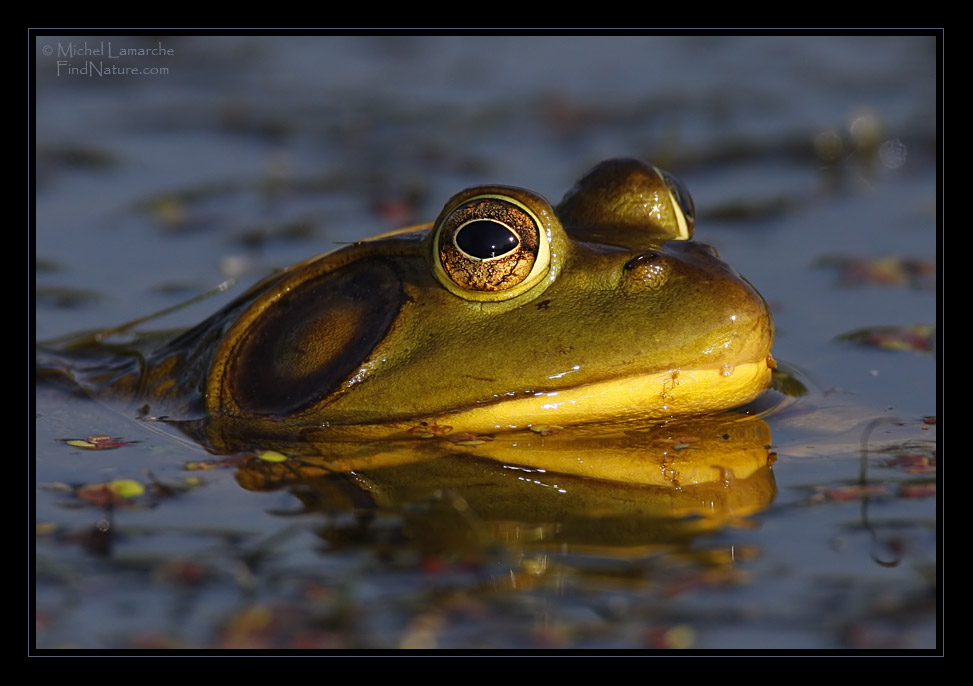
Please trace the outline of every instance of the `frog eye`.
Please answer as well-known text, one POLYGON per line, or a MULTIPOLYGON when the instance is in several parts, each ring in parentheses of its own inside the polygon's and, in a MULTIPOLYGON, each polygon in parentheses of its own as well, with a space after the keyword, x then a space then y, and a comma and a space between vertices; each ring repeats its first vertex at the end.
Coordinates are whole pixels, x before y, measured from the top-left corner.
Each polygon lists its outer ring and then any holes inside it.
POLYGON ((520 236, 503 223, 492 219, 475 219, 464 224, 457 228, 453 235, 453 245, 468 258, 483 260, 496 260, 518 249, 521 244, 520 236))
POLYGON ((694 203, 691 196, 683 183, 667 171, 656 169, 665 182, 669 192, 677 218, 679 234, 677 238, 681 240, 687 240, 691 238, 694 230, 695 212, 694 203))
POLYGON ((444 212, 435 230, 433 263, 437 277, 451 292, 470 300, 499 300, 515 296, 536 284, 547 274, 550 263, 549 241, 537 216, 525 205, 512 197, 496 194, 485 194, 466 198, 444 212))

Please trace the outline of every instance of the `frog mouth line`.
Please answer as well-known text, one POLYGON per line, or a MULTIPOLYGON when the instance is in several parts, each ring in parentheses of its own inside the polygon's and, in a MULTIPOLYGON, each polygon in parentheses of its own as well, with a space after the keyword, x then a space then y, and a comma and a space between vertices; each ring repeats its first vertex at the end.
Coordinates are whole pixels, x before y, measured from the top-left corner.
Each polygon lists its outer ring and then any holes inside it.
POLYGON ((423 436, 454 434, 460 432, 487 434, 546 426, 565 426, 633 421, 653 423, 709 414, 748 403, 769 387, 774 363, 772 356, 768 354, 757 360, 719 368, 671 370, 590 383, 514 399, 503 399, 407 420, 403 419, 352 424, 330 424, 327 430, 341 435, 365 437, 392 436, 404 433, 423 436))
POLYGON ((534 396, 483 405, 437 417, 447 424, 453 423, 467 431, 467 425, 487 430, 500 430, 526 428, 536 424, 576 424, 635 419, 662 421, 677 417, 700 415, 748 403, 769 386, 774 359, 769 356, 761 360, 713 369, 683 369, 597 382, 538 394, 534 396))

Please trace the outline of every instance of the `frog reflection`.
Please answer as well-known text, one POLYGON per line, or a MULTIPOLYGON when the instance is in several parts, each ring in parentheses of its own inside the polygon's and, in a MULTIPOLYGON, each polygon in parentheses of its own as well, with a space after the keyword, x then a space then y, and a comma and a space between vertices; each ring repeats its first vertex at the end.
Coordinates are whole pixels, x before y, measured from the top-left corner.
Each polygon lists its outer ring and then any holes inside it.
MULTIPOLYGON (((582 428, 551 433, 515 432, 487 441, 445 439, 361 441, 333 444, 327 455, 295 457, 284 462, 269 462, 253 457, 237 470, 237 481, 248 490, 267 491, 287 488, 302 502, 301 513, 356 514, 365 524, 325 525, 321 533, 333 546, 381 543, 383 533, 367 530, 371 515, 399 519, 407 533, 401 547, 418 546, 424 554, 455 556, 474 555, 495 544, 535 550, 628 557, 640 556, 661 546, 687 551, 697 537, 743 523, 769 506, 776 494, 769 426, 757 417, 728 414, 691 422, 611 431, 582 428)), ((287 451, 286 444, 273 447, 287 451)))

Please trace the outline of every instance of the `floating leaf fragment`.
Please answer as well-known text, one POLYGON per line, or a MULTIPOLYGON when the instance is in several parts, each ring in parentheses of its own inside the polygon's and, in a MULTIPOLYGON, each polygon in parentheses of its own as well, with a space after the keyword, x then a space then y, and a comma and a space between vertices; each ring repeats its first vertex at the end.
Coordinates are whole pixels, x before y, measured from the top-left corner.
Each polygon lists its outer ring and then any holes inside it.
POLYGON ((164 232, 177 233, 200 229, 210 230, 218 224, 219 212, 205 207, 205 203, 241 192, 240 183, 219 183, 205 184, 178 191, 161 193, 145 199, 136 205, 135 210, 149 216, 164 232))
POLYGON ((808 395, 808 389, 805 383, 801 379, 799 374, 795 371, 779 367, 772 370, 772 389, 784 395, 791 397, 802 397, 808 395))
POLYGON ((232 455, 213 460, 208 460, 192 461, 185 464, 185 469, 191 471, 199 471, 212 469, 231 468, 237 467, 252 458, 252 454, 247 453, 232 455))
POLYGON ((118 496, 124 498, 130 498, 137 497, 145 493, 145 489, 143 485, 135 480, 127 479, 121 479, 108 482, 107 486, 118 496))
POLYGON ((751 221, 775 217, 782 215, 793 209, 799 203, 795 198, 784 195, 762 198, 754 198, 742 201, 731 201, 714 206, 703 215, 707 219, 712 219, 720 221, 751 221))
POLYGON ((416 434, 422 438, 430 438, 440 436, 444 436, 452 432, 453 427, 448 425, 429 424, 426 422, 421 422, 420 424, 409 429, 407 433, 416 434))
POLYGON ((936 482, 924 482, 922 483, 912 483, 902 485, 899 490, 899 496, 905 498, 936 497, 936 482))
POLYGON ((696 640, 694 631, 690 625, 677 625, 672 627, 661 627, 653 629, 649 634, 648 641, 650 646, 654 649, 672 649, 676 650, 692 648, 696 640))
POLYGON ((887 462, 886 466, 900 469, 906 473, 913 474, 927 474, 936 472, 936 459, 935 455, 930 456, 926 455, 917 455, 900 455, 887 462))
POLYGON ((203 485, 203 481, 195 476, 188 477, 178 482, 162 482, 150 472, 147 475, 151 481, 150 487, 153 495, 159 498, 165 498, 174 497, 203 485))
POLYGON ((826 486, 815 487, 815 493, 810 497, 808 503, 817 504, 830 501, 848 501, 877 496, 882 496, 891 494, 885 486, 878 484, 854 484, 842 486, 826 486))
POLYGON ((850 341, 887 350, 900 351, 929 352, 934 351, 936 344, 936 327, 929 325, 917 325, 908 327, 884 326, 868 327, 839 335, 834 339, 840 341, 850 341))
POLYGON ((67 483, 63 482, 55 482, 51 483, 43 484, 39 487, 47 491, 59 493, 70 493, 74 491, 74 487, 67 483))
POLYGON ((555 425, 531 425, 530 430, 543 436, 551 435, 563 431, 563 427, 555 425))
POLYGON ((928 474, 936 472, 937 460, 936 442, 922 441, 908 441, 885 449, 881 452, 889 453, 893 456, 884 462, 883 466, 900 470, 912 474, 928 474))
POLYGON ((49 272, 51 273, 63 271, 63 266, 57 261, 52 259, 40 257, 35 257, 35 272, 49 272))
POLYGON ((242 610, 229 617, 223 629, 223 634, 220 640, 220 647, 239 649, 240 648, 270 647, 271 643, 274 616, 272 609, 263 605, 257 605, 242 610))
POLYGON ((95 290, 68 287, 38 286, 35 290, 35 297, 38 304, 65 309, 76 308, 97 302, 103 299, 103 295, 95 290))
POLYGON ((58 145, 46 145, 39 148, 36 152, 36 160, 39 166, 63 167, 68 168, 107 168, 117 165, 119 161, 116 155, 106 149, 72 144, 62 144, 58 145))
POLYGON ((197 586, 210 578, 212 572, 195 560, 178 558, 170 561, 156 572, 157 579, 164 582, 186 587, 197 586))
POLYGON ((841 255, 828 255, 815 261, 816 266, 837 268, 840 286, 883 285, 901 286, 919 289, 936 289, 936 265, 933 260, 908 257, 887 256, 876 258, 869 258, 841 255))
POLYGON ((120 479, 109 482, 89 484, 79 487, 76 492, 77 496, 84 501, 101 506, 111 504, 118 505, 145 494, 145 487, 139 482, 128 479, 120 479))
POLYGON ((38 536, 48 536, 53 534, 57 531, 58 527, 54 522, 37 522, 35 525, 35 534, 38 536))
POLYGON ((62 439, 64 443, 71 446, 89 450, 106 450, 115 449, 136 443, 139 441, 124 441, 119 438, 114 438, 104 434, 100 435, 94 435, 81 439, 62 439))
POLYGON ((302 217, 274 226, 259 226, 247 229, 230 242, 250 248, 257 248, 262 247, 266 244, 275 241, 289 242, 309 240, 314 237, 316 230, 315 222, 311 218, 302 217))
POLYGON ((491 436, 483 435, 478 435, 466 432, 460 432, 449 436, 445 439, 458 445, 471 446, 476 447, 494 439, 491 436))

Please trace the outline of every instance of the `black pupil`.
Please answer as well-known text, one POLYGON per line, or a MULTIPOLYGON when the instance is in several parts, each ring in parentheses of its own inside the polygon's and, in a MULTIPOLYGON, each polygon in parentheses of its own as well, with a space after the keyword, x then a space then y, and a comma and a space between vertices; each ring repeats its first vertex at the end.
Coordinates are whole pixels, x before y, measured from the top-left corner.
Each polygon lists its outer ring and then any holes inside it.
POLYGON ((514 250, 519 245, 519 239, 507 227, 494 221, 480 220, 471 222, 462 227, 455 237, 456 244, 462 251, 471 256, 481 259, 487 259, 504 255, 514 250))

